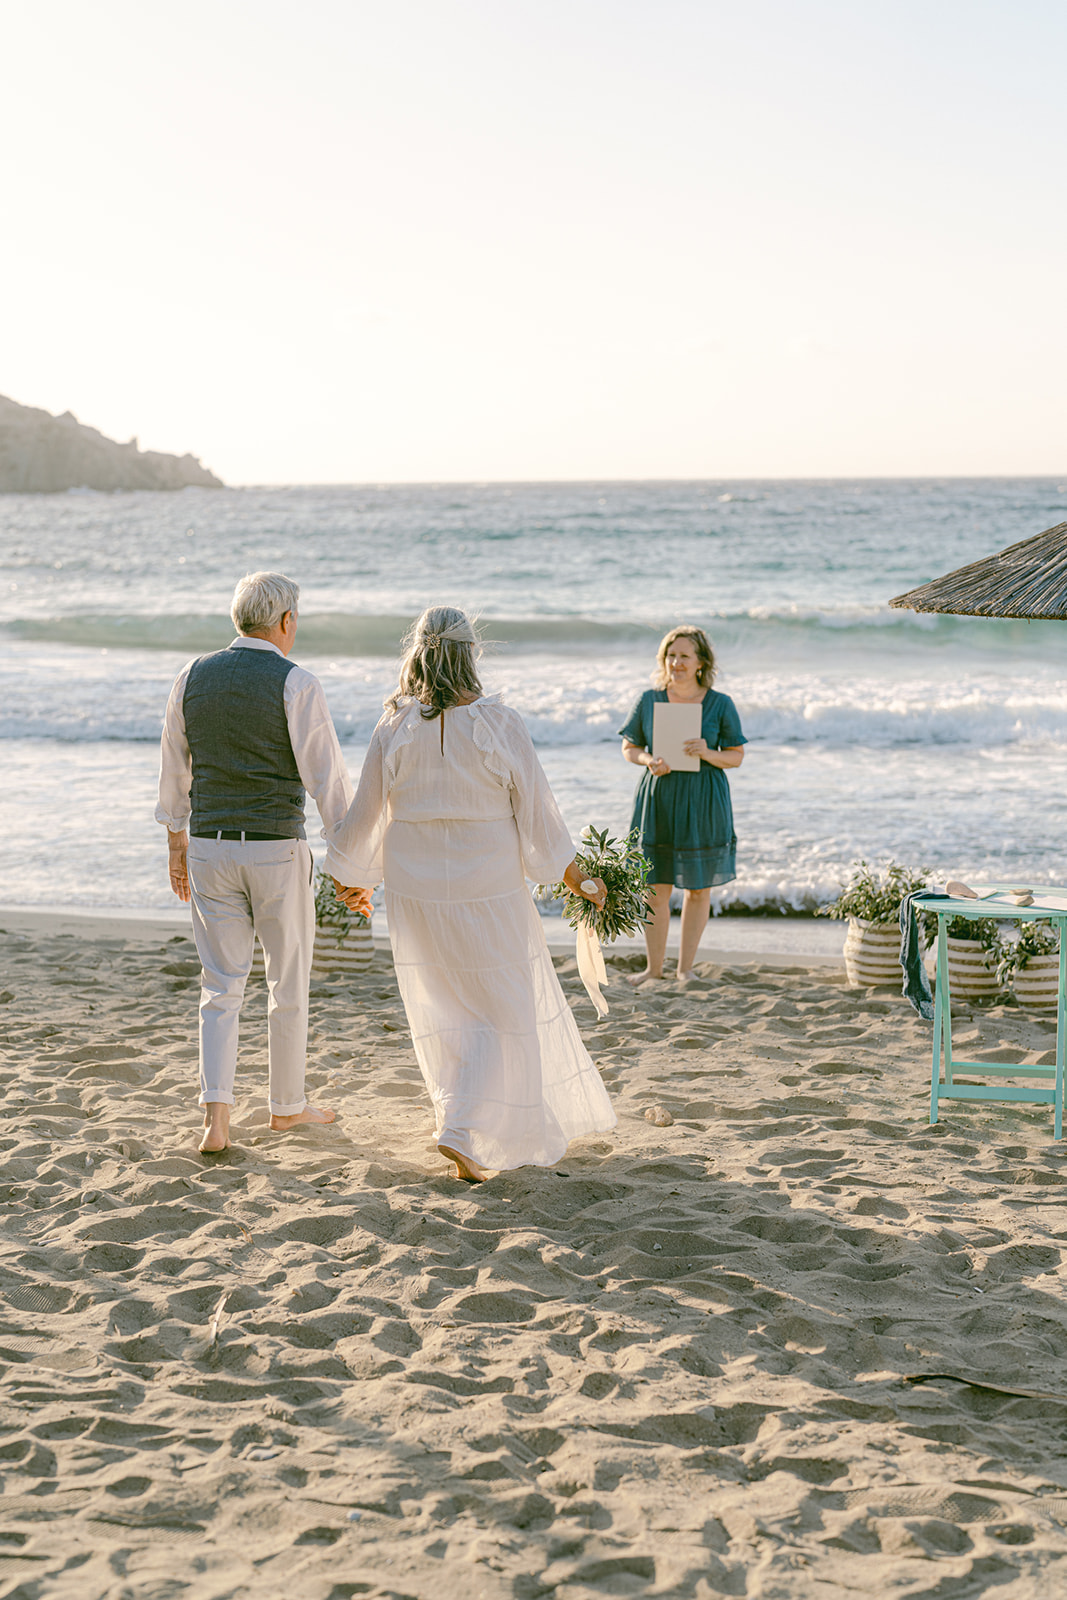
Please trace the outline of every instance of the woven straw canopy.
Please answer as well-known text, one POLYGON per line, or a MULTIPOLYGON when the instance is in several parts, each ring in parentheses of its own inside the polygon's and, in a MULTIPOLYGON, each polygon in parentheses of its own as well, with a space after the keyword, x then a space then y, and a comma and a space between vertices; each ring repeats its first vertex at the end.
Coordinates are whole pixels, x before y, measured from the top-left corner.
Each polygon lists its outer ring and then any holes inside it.
POLYGON ((890 600, 889 606, 927 612, 1032 619, 1067 619, 1067 521, 890 600))

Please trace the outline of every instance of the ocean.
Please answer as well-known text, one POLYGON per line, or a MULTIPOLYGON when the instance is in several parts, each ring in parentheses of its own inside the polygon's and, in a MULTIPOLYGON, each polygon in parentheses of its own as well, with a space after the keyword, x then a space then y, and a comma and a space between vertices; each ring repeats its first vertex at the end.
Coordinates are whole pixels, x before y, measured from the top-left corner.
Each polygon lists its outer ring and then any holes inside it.
POLYGON ((1067 518, 1067 484, 1053 479, 928 480, 309 487, 0 497, 0 898, 5 906, 151 910, 175 907, 166 882, 165 836, 153 819, 159 729, 170 682, 188 657, 229 642, 228 604, 236 578, 255 567, 284 570, 302 586, 297 658, 321 677, 353 776, 394 677, 400 637, 411 618, 428 603, 455 603, 479 613, 487 640, 482 677, 524 715, 571 828, 627 829, 636 772, 621 760, 616 729, 647 682, 660 632, 682 620, 708 629, 720 660, 717 686, 735 698, 750 742, 743 767, 730 775, 738 837, 738 880, 714 893, 717 913, 807 911, 831 894, 856 857, 893 858, 958 877, 1067 882, 1067 625, 926 616, 888 610, 889 597, 1067 518))

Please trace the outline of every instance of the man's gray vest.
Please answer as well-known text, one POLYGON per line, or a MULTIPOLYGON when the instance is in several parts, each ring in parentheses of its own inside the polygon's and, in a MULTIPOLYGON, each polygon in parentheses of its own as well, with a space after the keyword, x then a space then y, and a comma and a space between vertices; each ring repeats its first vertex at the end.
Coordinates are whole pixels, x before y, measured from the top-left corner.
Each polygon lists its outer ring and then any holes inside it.
POLYGON ((236 646, 202 657, 191 665, 185 688, 183 710, 192 763, 191 832, 197 834, 242 830, 289 838, 304 838, 304 791, 293 752, 284 707, 285 681, 294 664, 275 651, 236 646))

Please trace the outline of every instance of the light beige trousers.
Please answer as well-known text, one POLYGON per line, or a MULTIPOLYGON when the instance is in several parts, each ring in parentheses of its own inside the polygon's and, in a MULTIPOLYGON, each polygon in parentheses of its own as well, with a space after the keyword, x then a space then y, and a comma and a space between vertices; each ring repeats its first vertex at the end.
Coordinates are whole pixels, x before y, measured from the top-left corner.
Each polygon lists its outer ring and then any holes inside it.
POLYGON ((203 971, 200 1007, 200 1105, 216 1101, 233 1105, 241 1005, 257 933, 264 951, 268 998, 269 1107, 275 1115, 292 1115, 304 1109, 309 980, 314 938, 314 912, 311 851, 305 840, 237 841, 191 838, 188 853, 194 936, 203 971))

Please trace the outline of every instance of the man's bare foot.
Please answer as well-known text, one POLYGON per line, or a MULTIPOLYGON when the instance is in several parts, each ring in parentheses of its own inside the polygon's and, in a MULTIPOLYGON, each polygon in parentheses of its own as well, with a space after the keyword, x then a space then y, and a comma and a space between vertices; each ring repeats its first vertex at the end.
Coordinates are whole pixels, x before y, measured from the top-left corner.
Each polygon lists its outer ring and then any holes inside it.
POLYGON ((476 1163, 446 1145, 438 1145, 438 1152, 447 1159, 455 1163, 458 1177, 463 1180, 472 1183, 486 1182, 489 1174, 476 1163))
POLYGON ((201 1153, 220 1153, 229 1148, 229 1131, 230 1107, 228 1103, 215 1102, 204 1105, 204 1132, 198 1148, 201 1153))
POLYGON ((331 1124, 336 1118, 336 1112, 330 1109, 319 1109, 306 1104, 301 1112, 290 1115, 271 1114, 270 1126, 273 1131, 285 1131, 295 1126, 311 1124, 331 1124))
POLYGON ((649 981, 661 981, 663 976, 662 972, 653 972, 650 968, 646 967, 642 972, 630 975, 626 980, 630 985, 636 988, 644 984, 649 981))

